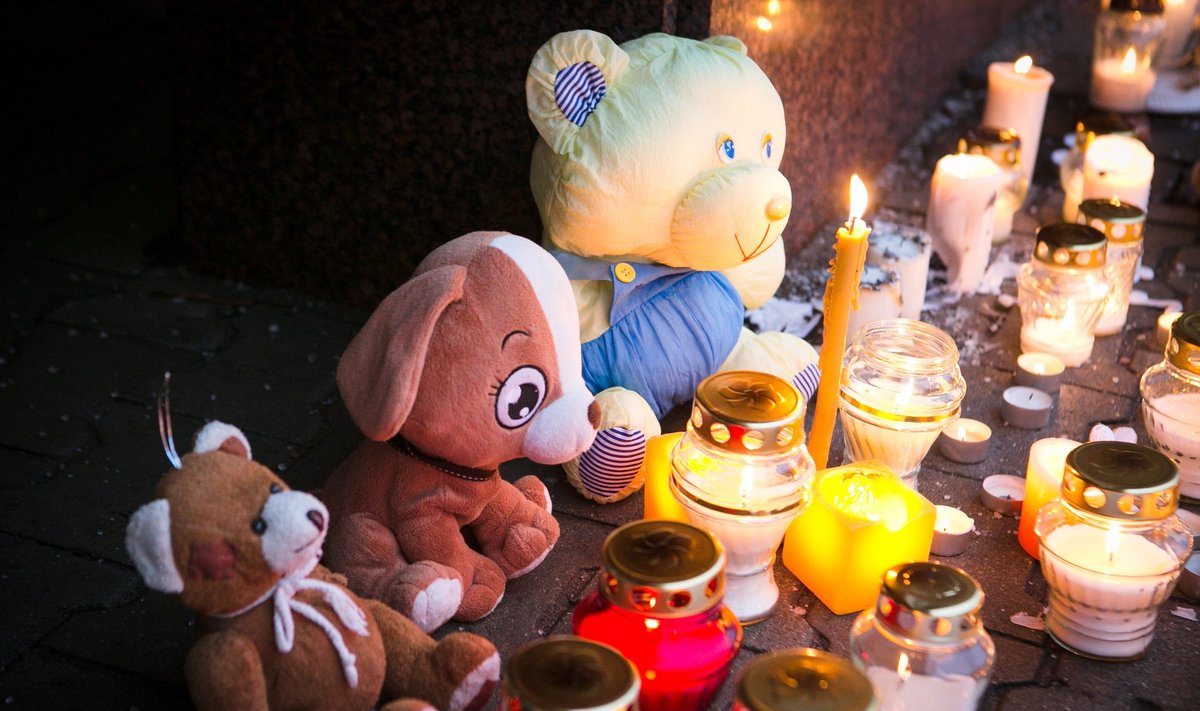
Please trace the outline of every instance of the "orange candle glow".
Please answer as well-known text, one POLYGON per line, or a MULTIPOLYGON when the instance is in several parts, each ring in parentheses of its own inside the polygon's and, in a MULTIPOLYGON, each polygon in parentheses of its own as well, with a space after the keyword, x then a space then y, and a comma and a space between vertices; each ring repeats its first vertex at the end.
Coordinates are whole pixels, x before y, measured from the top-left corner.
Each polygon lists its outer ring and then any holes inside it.
POLYGON ((649 438, 647 442, 646 453, 641 472, 644 478, 644 519, 665 519, 688 523, 688 517, 686 512, 678 501, 670 492, 669 483, 671 471, 671 452, 685 433, 677 432, 649 438))
POLYGON ((870 229, 861 218, 866 209, 868 197, 865 186, 856 173, 851 179, 849 221, 836 233, 835 256, 832 261, 824 299, 824 336, 819 361, 821 377, 817 392, 812 429, 808 442, 808 448, 818 470, 826 467, 839 400, 840 376, 845 348, 850 309, 858 309, 859 282, 866 256, 870 229))

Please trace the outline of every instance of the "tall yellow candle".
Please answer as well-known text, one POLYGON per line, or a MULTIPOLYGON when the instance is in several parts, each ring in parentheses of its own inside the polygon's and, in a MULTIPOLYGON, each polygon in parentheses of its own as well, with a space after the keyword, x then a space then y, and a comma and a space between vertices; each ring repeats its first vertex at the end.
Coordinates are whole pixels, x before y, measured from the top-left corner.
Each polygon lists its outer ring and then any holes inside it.
POLYGON ((826 468, 839 401, 840 377, 845 347, 850 310, 858 307, 859 282, 866 256, 870 229, 861 218, 866 208, 868 198, 865 186, 856 173, 851 179, 850 196, 850 217, 846 224, 836 232, 835 258, 831 261, 830 274, 824 298, 824 334, 819 363, 821 373, 808 447, 818 470, 826 468))

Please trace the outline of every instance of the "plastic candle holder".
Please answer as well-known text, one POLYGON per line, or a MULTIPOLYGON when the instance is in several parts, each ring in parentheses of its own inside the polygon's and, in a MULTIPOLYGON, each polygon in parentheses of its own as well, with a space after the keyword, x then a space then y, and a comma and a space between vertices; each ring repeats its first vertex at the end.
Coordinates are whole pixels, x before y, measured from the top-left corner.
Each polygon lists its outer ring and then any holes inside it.
POLYGON ((804 648, 780 651, 759 655, 739 672, 732 711, 793 711, 799 709, 822 709, 828 711, 874 711, 879 707, 870 680, 847 659, 820 650, 804 648))
POLYGON ((1094 198, 1085 200, 1081 203, 1078 214, 1078 222, 1092 227, 1104 233, 1107 239, 1105 270, 1112 290, 1095 329, 1096 335, 1103 336, 1119 333, 1125 325, 1131 293, 1143 250, 1143 230, 1146 214, 1143 209, 1114 197, 1106 199, 1094 198))
POLYGON ((1045 506, 1038 514, 1035 529, 1040 547, 1041 568, 1050 590, 1046 629, 1061 646, 1083 656, 1116 661, 1140 658, 1152 640, 1159 606, 1170 594, 1193 545, 1191 531, 1175 516, 1178 500, 1179 471, 1168 457, 1147 446, 1117 442, 1092 442, 1079 446, 1067 456, 1060 499, 1045 506))
POLYGON ((813 503, 791 523, 784 541, 783 560, 788 569, 835 614, 855 612, 870 606, 875 600, 881 575, 889 568, 899 563, 928 560, 936 515, 933 504, 901 481, 887 466, 877 462, 862 462, 827 470, 820 475, 814 487, 813 503))
POLYGON ((628 711, 635 708, 640 687, 638 672, 617 650, 605 644, 570 636, 555 636, 528 643, 517 650, 505 662, 500 694, 500 707, 508 711, 542 711, 549 708, 564 711, 628 711))
POLYGON ((1167 27, 1162 0, 1112 0, 1096 19, 1091 90, 1091 103, 1099 108, 1128 113, 1145 110, 1146 99, 1155 82, 1156 76, 1151 66, 1167 27))
POLYGON ((1187 498, 1200 499, 1200 311, 1184 312, 1171 326, 1171 336, 1166 347, 1164 360, 1148 369, 1143 375, 1140 383, 1143 417, 1151 444, 1178 464, 1181 478, 1180 493, 1187 498))

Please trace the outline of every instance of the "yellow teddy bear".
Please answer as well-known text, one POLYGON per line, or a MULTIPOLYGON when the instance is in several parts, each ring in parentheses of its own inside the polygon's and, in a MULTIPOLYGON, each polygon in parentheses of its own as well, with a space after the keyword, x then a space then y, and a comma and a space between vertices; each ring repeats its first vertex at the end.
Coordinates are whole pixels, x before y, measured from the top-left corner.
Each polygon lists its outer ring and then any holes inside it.
POLYGON ((540 135, 532 156, 531 187, 543 221, 545 241, 571 278, 580 317, 584 378, 602 408, 600 430, 592 447, 566 466, 569 480, 585 496, 600 503, 619 500, 638 490, 647 439, 661 433, 659 421, 672 407, 690 401, 697 383, 716 371, 741 369, 769 372, 792 382, 807 400, 817 386, 817 354, 807 342, 783 332, 755 334, 743 327, 745 308, 757 308, 773 295, 784 275, 785 257, 780 237, 791 211, 791 187, 779 169, 786 138, 782 101, 768 78, 747 55, 744 43, 724 35, 699 41, 656 33, 618 45, 602 33, 583 30, 556 35, 535 54, 526 82, 528 112, 540 135))

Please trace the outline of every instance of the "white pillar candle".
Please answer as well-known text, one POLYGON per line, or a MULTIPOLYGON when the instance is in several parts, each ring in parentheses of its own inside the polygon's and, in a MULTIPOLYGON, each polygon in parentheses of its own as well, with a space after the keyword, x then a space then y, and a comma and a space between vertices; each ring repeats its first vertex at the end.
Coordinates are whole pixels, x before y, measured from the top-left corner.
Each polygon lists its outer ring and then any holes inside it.
POLYGON ((1145 110, 1146 100, 1155 83, 1156 75, 1144 57, 1139 57, 1135 48, 1130 47, 1123 58, 1107 58, 1094 60, 1092 71, 1091 103, 1098 108, 1125 113, 1136 112, 1145 110))
POLYGON ((1170 337, 1170 332, 1175 321, 1182 316, 1183 312, 1167 310, 1157 318, 1156 339, 1156 344, 1158 349, 1165 349, 1170 337))
POLYGON ((858 300, 858 308, 849 312, 847 332, 852 338, 865 324, 884 319, 893 319, 901 316, 902 306, 902 294, 900 281, 896 273, 876 265, 867 264, 861 273, 858 300))
POLYGON ((1182 63, 1187 42, 1192 28, 1198 0, 1166 0, 1164 11, 1167 26, 1162 44, 1156 56, 1154 64, 1160 67, 1175 67, 1182 63))
POLYGON ((1162 396, 1153 400, 1152 406, 1145 408, 1147 434, 1155 447, 1178 464, 1181 478, 1180 495, 1200 499, 1200 393, 1177 393, 1162 396))
POLYGON ((921 229, 896 223, 876 221, 872 232, 868 238, 867 264, 873 264, 895 272, 899 279, 902 303, 899 316, 907 319, 920 320, 926 293, 931 244, 928 233, 921 229))
POLYGON ((999 188, 1003 180, 1003 172, 991 159, 981 155, 955 154, 942 157, 936 165, 932 181, 926 227, 931 236, 933 248, 947 265, 947 289, 959 293, 975 293, 987 268, 994 227, 994 214, 999 188))
POLYGON ((1084 160, 1084 177, 1081 201, 1091 198, 1118 198, 1122 201, 1135 205, 1143 210, 1148 210, 1149 192, 1154 169, 1154 156, 1140 140, 1129 136, 1105 135, 1094 139, 1088 148, 1084 160))
POLYGON ((977 680, 965 675, 950 674, 943 677, 908 672, 901 674, 882 666, 868 666, 867 673, 880 700, 879 711, 973 711, 987 687, 986 679, 977 680))
POLYGON ((1033 174, 1037 156, 1048 94, 1055 77, 1042 67, 1033 66, 1030 57, 1023 57, 1015 63, 991 63, 988 69, 988 90, 982 125, 1015 129, 1021 142, 1021 172, 1027 181, 1033 174))

